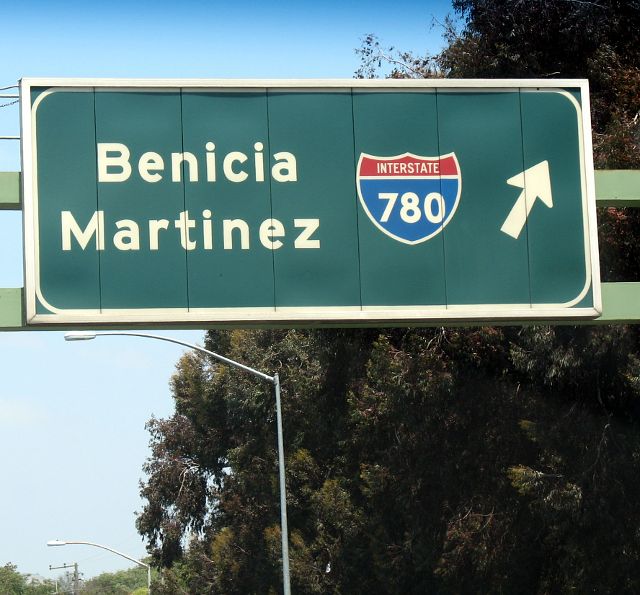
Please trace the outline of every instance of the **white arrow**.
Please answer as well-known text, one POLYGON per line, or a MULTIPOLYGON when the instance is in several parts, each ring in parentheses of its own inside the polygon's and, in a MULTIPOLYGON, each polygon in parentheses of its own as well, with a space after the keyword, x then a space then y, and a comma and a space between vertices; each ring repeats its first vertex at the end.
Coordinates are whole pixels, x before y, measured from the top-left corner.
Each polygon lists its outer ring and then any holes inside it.
POLYGON ((501 227, 501 231, 514 238, 518 238, 525 224, 535 202, 538 197, 549 208, 553 208, 553 200, 552 196, 548 161, 545 160, 531 167, 507 180, 508 184, 523 189, 511 211, 501 227))

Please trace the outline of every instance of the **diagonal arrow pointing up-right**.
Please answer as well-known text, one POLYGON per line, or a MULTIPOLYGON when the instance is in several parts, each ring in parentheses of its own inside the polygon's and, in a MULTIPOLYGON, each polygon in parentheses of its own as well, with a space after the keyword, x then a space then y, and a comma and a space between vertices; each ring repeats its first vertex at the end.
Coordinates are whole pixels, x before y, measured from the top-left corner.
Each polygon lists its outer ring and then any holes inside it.
POLYGON ((553 202, 548 161, 544 160, 507 180, 508 184, 523 189, 502 226, 501 231, 512 237, 517 239, 525 225, 534 203, 538 197, 549 208, 553 208, 553 202))

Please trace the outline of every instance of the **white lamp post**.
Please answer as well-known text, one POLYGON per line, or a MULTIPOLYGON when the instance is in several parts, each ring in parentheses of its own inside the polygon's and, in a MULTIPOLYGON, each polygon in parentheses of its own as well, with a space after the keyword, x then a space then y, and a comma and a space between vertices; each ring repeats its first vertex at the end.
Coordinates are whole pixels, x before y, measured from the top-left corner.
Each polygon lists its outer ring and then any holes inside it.
POLYGON ((53 540, 47 541, 47 546, 85 545, 92 546, 106 550, 122 557, 142 567, 146 568, 147 574, 148 593, 151 594, 151 567, 147 564, 109 547, 95 543, 86 541, 53 540))
POLYGON ((154 339, 174 343, 203 353, 225 364, 241 369, 274 385, 277 425, 278 458, 281 520, 281 536, 283 584, 284 595, 291 595, 290 582, 287 514, 283 434, 283 427, 281 405, 279 377, 277 373, 271 376, 199 346, 169 337, 145 333, 118 331, 110 331, 106 332, 67 332, 64 337, 66 341, 74 341, 91 340, 101 336, 130 336, 154 339))

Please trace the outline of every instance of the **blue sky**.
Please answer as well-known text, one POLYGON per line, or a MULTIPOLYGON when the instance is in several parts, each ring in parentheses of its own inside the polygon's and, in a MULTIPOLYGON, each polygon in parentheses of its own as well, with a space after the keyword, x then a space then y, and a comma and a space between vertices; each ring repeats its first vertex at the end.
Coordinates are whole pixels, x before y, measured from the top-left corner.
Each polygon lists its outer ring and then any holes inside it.
MULTIPOLYGON (((142 509, 138 484, 148 452, 148 435, 143 425, 152 416, 170 416, 172 405, 168 382, 182 350, 174 345, 142 339, 108 337, 89 343, 64 343, 62 332, 0 333, 0 467, 3 487, 0 491, 0 565, 15 562, 20 571, 55 578, 48 565, 78 562, 85 577, 131 566, 123 559, 98 549, 78 546, 46 548, 47 539, 72 539, 98 542, 136 557, 145 556, 144 546, 134 527, 135 511, 142 509)), ((23 76, 76 77, 195 78, 351 78, 359 63, 354 51, 365 34, 375 32, 384 44, 419 53, 436 52, 441 45, 441 28, 431 26, 434 16, 440 23, 451 9, 447 0, 352 1, 263 3, 255 1, 229 2, 184 0, 180 2, 118 0, 107 3, 81 1, 25 0, 3 6, 3 30, 0 40, 0 86, 13 85, 23 76)), ((22 287, 21 213, 0 211, 0 287, 22 287)), ((19 142, 0 140, 0 171, 19 171, 19 142)), ((0 135, 19 134, 19 106, 0 107, 0 135)), ((175 331, 162 333, 193 343, 202 343, 203 331, 175 331)))

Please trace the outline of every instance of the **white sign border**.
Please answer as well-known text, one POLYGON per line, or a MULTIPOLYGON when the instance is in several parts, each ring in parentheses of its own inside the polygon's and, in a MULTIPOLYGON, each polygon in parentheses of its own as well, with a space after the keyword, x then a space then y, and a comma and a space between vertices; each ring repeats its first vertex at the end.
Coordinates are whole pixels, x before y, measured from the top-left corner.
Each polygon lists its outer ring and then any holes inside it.
POLYGON ((95 324, 109 326, 131 324, 169 325, 180 323, 195 323, 267 325, 330 324, 416 323, 458 321, 542 320, 596 318, 602 313, 594 177, 588 80, 581 79, 338 79, 276 79, 147 79, 37 78, 25 77, 20 81, 22 158, 25 286, 27 324, 31 326, 65 324, 95 324), (37 169, 35 165, 35 114, 31 105, 31 91, 32 87, 77 90, 84 88, 131 90, 174 90, 178 88, 193 90, 259 90, 272 89, 297 91, 353 90, 388 91, 462 90, 511 91, 518 88, 527 91, 545 90, 559 92, 573 100, 578 110, 584 214, 586 280, 584 289, 577 297, 566 304, 507 304, 361 307, 357 306, 285 308, 186 308, 112 309, 99 311, 92 309, 55 311, 51 314, 37 314, 35 296, 40 295, 38 279, 37 220, 37 169), (573 308, 591 288, 593 292, 594 308, 573 308), (568 89, 580 91, 581 106, 567 93, 568 89))

